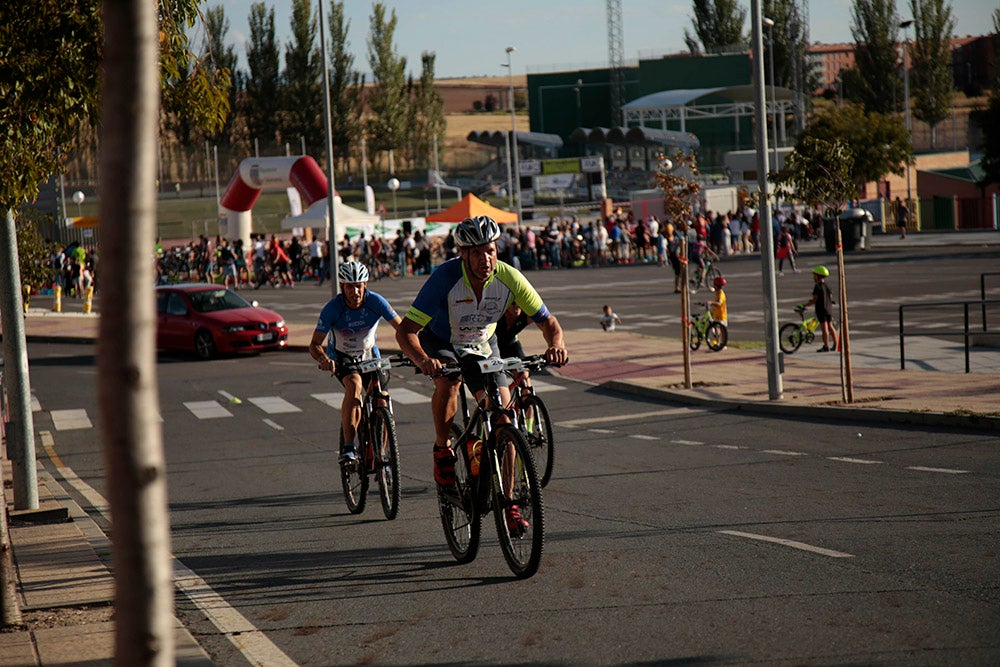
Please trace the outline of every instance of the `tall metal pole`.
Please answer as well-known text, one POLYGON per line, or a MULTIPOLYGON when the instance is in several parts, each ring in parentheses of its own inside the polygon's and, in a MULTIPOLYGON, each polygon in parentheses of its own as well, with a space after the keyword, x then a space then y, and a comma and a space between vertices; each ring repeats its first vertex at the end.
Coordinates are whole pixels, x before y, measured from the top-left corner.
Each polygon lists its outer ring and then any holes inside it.
MULTIPOLYGON (((904 87, 905 109, 905 126, 912 145, 912 134, 910 104, 909 81, 909 44, 908 29, 913 25, 913 19, 900 22, 900 26, 904 31, 904 87)), ((910 218, 914 220, 911 187, 910 160, 907 158, 906 167, 907 195, 907 208, 910 212, 910 218)))
POLYGON ((761 0, 751 0, 752 47, 753 51, 755 106, 755 121, 757 137, 757 159, 758 185, 761 202, 759 209, 763 298, 765 321, 765 339, 768 377, 768 392, 770 400, 779 400, 783 394, 781 372, 781 361, 778 334, 777 300, 774 267, 774 240, 772 230, 767 177, 768 169, 768 142, 765 112, 765 97, 761 0))
POLYGON ((433 138, 434 161, 435 177, 435 186, 436 194, 437 210, 441 210, 441 197, 440 193, 441 189, 440 186, 441 180, 439 163, 438 140, 436 133, 433 138))
POLYGON ((773 37, 774 21, 766 17, 762 19, 763 24, 768 30, 768 49, 771 102, 772 107, 771 112, 771 125, 773 145, 773 162, 772 167, 776 170, 778 169, 777 146, 777 126, 776 122, 777 112, 777 101, 775 91, 774 62, 773 55, 773 37))
POLYGON ((329 74, 329 63, 326 46, 323 7, 325 0, 318 0, 318 15, 323 66, 322 73, 325 133, 327 158, 326 173, 328 184, 328 218, 326 228, 326 239, 330 242, 331 290, 334 297, 339 293, 339 282, 337 278, 339 267, 339 255, 336 234, 334 197, 335 193, 335 185, 333 167, 334 154, 333 150, 329 74))
POLYGON ((511 53, 517 49, 511 46, 506 48, 508 73, 509 77, 509 102, 510 106, 512 127, 511 146, 512 155, 511 160, 513 164, 514 175, 514 182, 516 190, 516 202, 517 221, 514 226, 518 229, 522 218, 522 207, 520 186, 519 163, 519 155, 516 130, 516 123, 513 80, 513 75, 511 61, 511 53))

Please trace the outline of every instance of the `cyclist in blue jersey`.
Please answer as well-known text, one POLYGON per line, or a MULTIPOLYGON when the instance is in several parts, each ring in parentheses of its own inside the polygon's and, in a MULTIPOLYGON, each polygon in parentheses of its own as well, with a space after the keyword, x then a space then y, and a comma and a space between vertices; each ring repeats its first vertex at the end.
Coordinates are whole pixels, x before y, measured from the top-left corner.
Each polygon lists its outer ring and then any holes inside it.
POLYGON ((368 378, 363 378, 356 370, 345 363, 354 360, 366 360, 380 356, 375 340, 378 323, 384 318, 396 330, 402 320, 384 297, 367 289, 369 271, 361 262, 349 261, 340 265, 338 272, 341 293, 329 301, 322 310, 309 347, 309 353, 319 364, 319 369, 334 373, 344 386, 344 397, 342 405, 342 426, 345 445, 340 455, 341 461, 357 458, 356 445, 356 432, 361 416, 361 395, 368 378))
MULTIPOLYGON (((445 262, 434 271, 421 289, 396 332, 396 337, 401 349, 425 375, 433 376, 440 371, 443 361, 458 361, 462 367, 462 377, 477 397, 484 389, 484 380, 476 362, 484 358, 500 356, 495 334, 498 321, 511 303, 516 303, 541 330, 547 344, 546 357, 552 364, 563 365, 569 361, 562 330, 555 316, 551 315, 537 292, 521 273, 509 265, 498 261, 496 244, 501 232, 496 222, 487 216, 466 219, 455 228, 455 238, 460 257, 445 262)), ((435 388, 431 406, 435 430, 434 457, 434 477, 439 486, 455 485, 454 466, 456 458, 450 443, 450 425, 457 411, 459 378, 440 376, 434 378, 435 388)), ((509 400, 509 392, 505 382, 499 382, 503 404, 509 400)), ((508 522, 521 520, 515 505, 508 514, 508 522)))

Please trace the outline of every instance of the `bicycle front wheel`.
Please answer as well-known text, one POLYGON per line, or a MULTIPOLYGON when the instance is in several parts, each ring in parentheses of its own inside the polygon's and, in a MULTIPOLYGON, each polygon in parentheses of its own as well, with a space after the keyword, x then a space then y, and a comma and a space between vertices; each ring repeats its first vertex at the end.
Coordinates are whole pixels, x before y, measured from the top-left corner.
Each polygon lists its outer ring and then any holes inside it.
POLYGON ((389 521, 397 516, 400 497, 399 478, 399 462, 398 445, 393 416, 387 408, 381 407, 376 409, 373 415, 373 449, 375 457, 375 464, 379 485, 381 503, 384 514, 389 521))
POLYGON ((698 327, 697 323, 690 325, 689 332, 689 346, 692 351, 698 350, 702 341, 702 336, 698 327))
MULTIPOLYGON (((367 472, 368 463, 365 459, 367 458, 367 447, 364 443, 359 442, 357 449, 358 458, 341 462, 340 465, 342 486, 347 506, 351 514, 361 514, 365 508, 369 483, 367 472)), ((367 428, 363 421, 359 426, 357 437, 360 441, 362 429, 367 428)), ((339 438, 340 447, 338 451, 342 451, 344 440, 342 429, 339 438)))
POLYGON ((712 321, 708 326, 706 330, 705 340, 710 350, 715 351, 719 351, 726 347, 728 340, 728 331, 726 326, 722 322, 716 321, 712 321))
POLYGON ((779 343, 781 350, 787 354, 793 354, 801 346, 803 339, 800 326, 794 323, 787 323, 779 329, 779 343))
POLYGON ((453 556, 458 563, 465 564, 474 560, 478 552, 481 530, 481 517, 475 503, 474 492, 469 469, 468 454, 460 440, 461 430, 456 425, 452 425, 452 444, 457 457, 455 465, 456 487, 452 493, 438 490, 439 510, 446 541, 453 556))
POLYGON ((553 466, 553 441, 552 426, 546 406, 537 395, 532 394, 524 398, 522 402, 522 422, 524 426, 524 436, 533 456, 536 470, 540 474, 539 483, 542 487, 546 486, 551 477, 553 466))
POLYGON ((542 498, 534 463, 530 450, 519 433, 512 425, 502 425, 493 434, 495 447, 491 448, 493 483, 493 509, 501 549, 509 568, 519 578, 528 578, 536 573, 540 563, 543 545, 544 529, 542 498))

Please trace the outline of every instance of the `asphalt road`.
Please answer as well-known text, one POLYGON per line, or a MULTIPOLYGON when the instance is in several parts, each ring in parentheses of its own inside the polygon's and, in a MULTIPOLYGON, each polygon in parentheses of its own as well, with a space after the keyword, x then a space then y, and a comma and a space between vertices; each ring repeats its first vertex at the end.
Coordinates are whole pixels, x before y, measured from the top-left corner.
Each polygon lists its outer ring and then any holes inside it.
MULTIPOLYGON (((528 581, 515 581, 504 564, 488 516, 480 556, 471 565, 455 566, 444 543, 431 484, 428 380, 402 371, 392 381, 401 446, 403 495, 399 518, 385 522, 377 503, 358 518, 347 513, 339 487, 334 451, 340 412, 326 403, 338 386, 304 355, 285 352, 202 363, 176 356, 160 357, 160 407, 168 466, 173 549, 178 562, 204 579, 217 596, 209 605, 178 595, 178 615, 219 664, 460 664, 480 663, 661 664, 665 662, 995 664, 1000 660, 1000 602, 996 574, 1000 488, 995 434, 777 419, 645 401, 550 377, 539 378, 556 427, 555 474, 545 491, 546 545, 540 572, 528 581), (233 611, 248 624, 226 622, 233 611)), ((71 491, 86 507, 85 484, 106 498, 94 395, 96 372, 91 345, 30 344, 32 388, 39 404, 35 430, 49 430, 59 457, 82 480, 71 491)), ((549 304, 568 326, 595 326, 600 303, 610 301, 627 322, 666 311, 653 266, 599 271, 534 274, 549 304)), ((294 290, 260 290, 260 300, 292 318, 314 318, 326 290, 304 285, 294 290)), ((909 281, 865 281, 859 265, 856 284, 868 284, 872 295, 909 289, 909 281)), ((420 281, 411 279, 384 284, 400 310, 420 281)), ((733 261, 731 299, 752 298, 754 287, 733 261)), ((904 264, 909 276, 920 265, 950 290, 947 274, 930 259, 904 264)), ((961 272, 973 283, 969 262, 996 260, 961 260, 961 272)))

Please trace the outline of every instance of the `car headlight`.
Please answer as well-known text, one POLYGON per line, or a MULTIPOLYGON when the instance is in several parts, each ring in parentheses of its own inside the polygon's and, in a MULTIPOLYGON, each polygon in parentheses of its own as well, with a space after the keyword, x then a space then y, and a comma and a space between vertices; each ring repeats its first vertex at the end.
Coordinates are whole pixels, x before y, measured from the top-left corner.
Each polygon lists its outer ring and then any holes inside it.
POLYGON ((233 325, 231 326, 223 327, 222 331, 229 333, 245 331, 247 327, 244 325, 233 325))
POLYGON ((285 327, 285 322, 284 320, 280 320, 275 324, 276 328, 281 328, 285 327))

